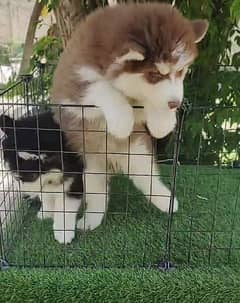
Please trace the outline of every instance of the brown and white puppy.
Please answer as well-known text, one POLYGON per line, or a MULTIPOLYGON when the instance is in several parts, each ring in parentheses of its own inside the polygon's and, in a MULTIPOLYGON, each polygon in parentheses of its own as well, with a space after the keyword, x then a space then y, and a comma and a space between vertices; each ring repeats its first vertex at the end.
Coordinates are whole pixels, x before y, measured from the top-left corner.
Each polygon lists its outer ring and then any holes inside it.
MULTIPOLYGON (((107 206, 106 199, 107 185, 107 177, 106 172, 111 169, 129 174, 136 186, 140 188, 146 196, 150 195, 151 202, 163 211, 169 211, 169 200, 170 192, 159 179, 156 163, 151 163, 152 145, 150 136, 146 133, 132 132, 138 130, 143 130, 146 123, 152 136, 158 138, 164 137, 174 129, 176 122, 176 110, 181 104, 183 97, 183 81, 188 68, 197 56, 197 49, 196 44, 201 41, 207 32, 208 22, 204 20, 191 21, 183 17, 179 11, 168 4, 150 3, 142 4, 119 5, 98 10, 90 15, 79 24, 60 60, 55 73, 52 92, 53 102, 58 104, 79 105, 96 105, 95 109, 87 108, 62 107, 61 117, 56 113, 56 118, 65 130, 75 130, 84 128, 85 132, 68 132, 68 140, 73 150, 85 153, 85 179, 87 210, 84 222, 80 221, 78 226, 93 229, 100 224, 107 206), (104 133, 98 133, 88 130, 105 130, 105 120, 107 125, 108 139, 104 133), (144 110, 133 110, 132 105, 142 105, 144 110)), ((179 207, 176 200, 174 206, 174 212, 179 207)))

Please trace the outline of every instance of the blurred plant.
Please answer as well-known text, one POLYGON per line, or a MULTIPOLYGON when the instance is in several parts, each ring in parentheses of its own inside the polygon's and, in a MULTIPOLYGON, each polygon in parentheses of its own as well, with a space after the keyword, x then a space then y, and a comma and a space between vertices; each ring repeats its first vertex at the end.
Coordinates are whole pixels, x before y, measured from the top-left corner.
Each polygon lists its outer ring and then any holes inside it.
POLYGON ((52 82, 53 73, 58 61, 59 57, 60 54, 62 50, 62 46, 61 39, 57 37, 51 36, 45 36, 35 43, 33 49, 33 54, 31 57, 31 70, 34 70, 35 67, 39 67, 44 68, 43 79, 45 83, 45 86, 50 87, 52 82))
MULTIPOLYGON (((62 43, 60 38, 52 36, 46 36, 38 40, 34 45, 33 50, 33 54, 31 57, 30 65, 32 72, 37 71, 40 78, 41 85, 37 85, 36 88, 42 90, 42 95, 45 96, 44 99, 45 101, 49 99, 49 90, 51 86, 54 72, 56 66, 59 58, 59 56, 62 50, 62 43)), ((41 96, 41 91, 37 93, 41 96)))
POLYGON ((200 45, 200 56, 192 68, 189 77, 186 82, 185 93, 186 99, 195 107, 204 106, 205 110, 194 110, 188 115, 184 125, 184 131, 182 147, 182 160, 189 162, 197 161, 198 155, 202 164, 219 164, 222 160, 221 154, 224 148, 225 153, 231 153, 238 146, 239 138, 238 134, 234 135, 226 129, 225 125, 230 123, 229 127, 240 124, 240 115, 235 113, 236 110, 229 110, 223 109, 223 107, 240 106, 240 97, 239 74, 238 70, 240 63, 239 53, 233 54, 232 49, 233 42, 240 47, 240 30, 236 21, 236 17, 239 12, 233 13, 236 4, 239 0, 235 1, 227 0, 206 0, 204 1, 176 1, 176 4, 185 15, 192 19, 201 17, 209 20, 210 24, 207 36, 200 45))
POLYGON ((46 36, 38 40, 34 45, 33 50, 33 54, 31 57, 31 66, 35 66, 39 64, 39 63, 51 65, 56 65, 60 54, 62 50, 62 46, 60 38, 59 38, 52 36, 46 36))
POLYGON ((1 45, 0 48, 0 65, 10 65, 10 54, 9 47, 6 45, 1 45))
POLYGON ((230 8, 231 18, 234 20, 239 21, 240 19, 240 0, 234 0, 232 3, 232 4, 230 8))

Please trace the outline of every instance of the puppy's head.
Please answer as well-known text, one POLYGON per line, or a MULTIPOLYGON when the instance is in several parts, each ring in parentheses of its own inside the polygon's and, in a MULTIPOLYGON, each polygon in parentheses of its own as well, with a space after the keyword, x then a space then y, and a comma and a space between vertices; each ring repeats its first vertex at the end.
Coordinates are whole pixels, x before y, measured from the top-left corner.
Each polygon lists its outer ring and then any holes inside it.
POLYGON ((125 95, 129 97, 158 108, 174 110, 180 106, 183 98, 183 81, 189 67, 197 56, 197 45, 204 37, 208 28, 208 22, 202 19, 191 21, 183 17, 179 11, 169 5, 164 4, 136 5, 136 14, 132 22, 125 33, 125 38, 114 61, 110 66, 108 70, 108 75, 112 82, 113 86, 122 91, 125 95))
POLYGON ((38 148, 38 138, 42 136, 38 136, 37 129, 33 128, 33 126, 26 123, 27 119, 22 119, 16 120, 6 115, 1 115, 0 118, 1 142, 5 166, 12 172, 14 177, 18 180, 25 182, 32 182, 36 180, 42 172, 44 173, 52 167, 46 164, 47 160, 47 154, 42 152, 38 148))

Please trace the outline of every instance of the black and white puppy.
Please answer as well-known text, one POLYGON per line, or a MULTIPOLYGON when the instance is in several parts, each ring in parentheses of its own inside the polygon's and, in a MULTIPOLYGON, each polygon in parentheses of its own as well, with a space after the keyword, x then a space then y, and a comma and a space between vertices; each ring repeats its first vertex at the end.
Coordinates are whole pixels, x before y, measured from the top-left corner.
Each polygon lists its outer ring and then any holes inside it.
POLYGON ((20 181, 21 191, 32 196, 39 196, 42 203, 41 209, 38 213, 39 219, 48 218, 52 218, 55 239, 61 243, 70 243, 73 239, 75 235, 76 217, 81 204, 83 185, 82 179, 83 165, 81 158, 76 153, 74 154, 67 146, 64 132, 60 130, 59 125, 55 123, 51 112, 45 112, 40 114, 14 120, 8 116, 4 115, 0 115, 0 127, 5 135, 2 145, 5 167, 11 171, 16 179, 20 181))

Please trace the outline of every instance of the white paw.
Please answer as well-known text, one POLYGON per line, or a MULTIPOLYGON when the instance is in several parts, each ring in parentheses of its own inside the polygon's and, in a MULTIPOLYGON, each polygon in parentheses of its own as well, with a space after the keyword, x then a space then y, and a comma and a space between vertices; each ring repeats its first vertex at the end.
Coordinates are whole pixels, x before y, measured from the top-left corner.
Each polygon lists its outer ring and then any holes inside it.
POLYGON ((134 117, 133 110, 128 104, 128 106, 124 106, 117 111, 117 113, 113 114, 114 113, 108 114, 110 115, 106 117, 107 122, 108 132, 114 136, 121 139, 129 137, 132 131, 133 131, 134 121, 134 117))
POLYGON ((163 138, 173 131, 176 125, 177 120, 176 119, 176 113, 171 111, 160 111, 158 112, 149 114, 147 118, 147 126, 152 136, 156 138, 163 138))
POLYGON ((84 231, 89 230, 93 230, 98 227, 101 223, 103 219, 104 215, 103 214, 99 214, 91 213, 93 214, 88 213, 80 219, 77 223, 77 229, 83 230, 84 231))
MULTIPOLYGON (((151 198, 154 205, 162 211, 165 212, 169 213, 170 201, 170 197, 163 197, 155 196, 151 198)), ((173 212, 177 212, 178 210, 178 201, 176 198, 174 199, 173 212)))
POLYGON ((54 232, 54 236, 56 240, 57 241, 62 244, 66 244, 71 243, 75 236, 75 231, 64 231, 60 230, 62 231, 55 230, 54 232))
POLYGON ((155 138, 160 139, 165 137, 173 130, 160 129, 156 130, 148 124, 148 128, 149 130, 151 135, 155 138))
POLYGON ((41 220, 49 218, 53 218, 53 212, 49 211, 44 211, 41 209, 40 209, 37 214, 37 218, 41 220))

